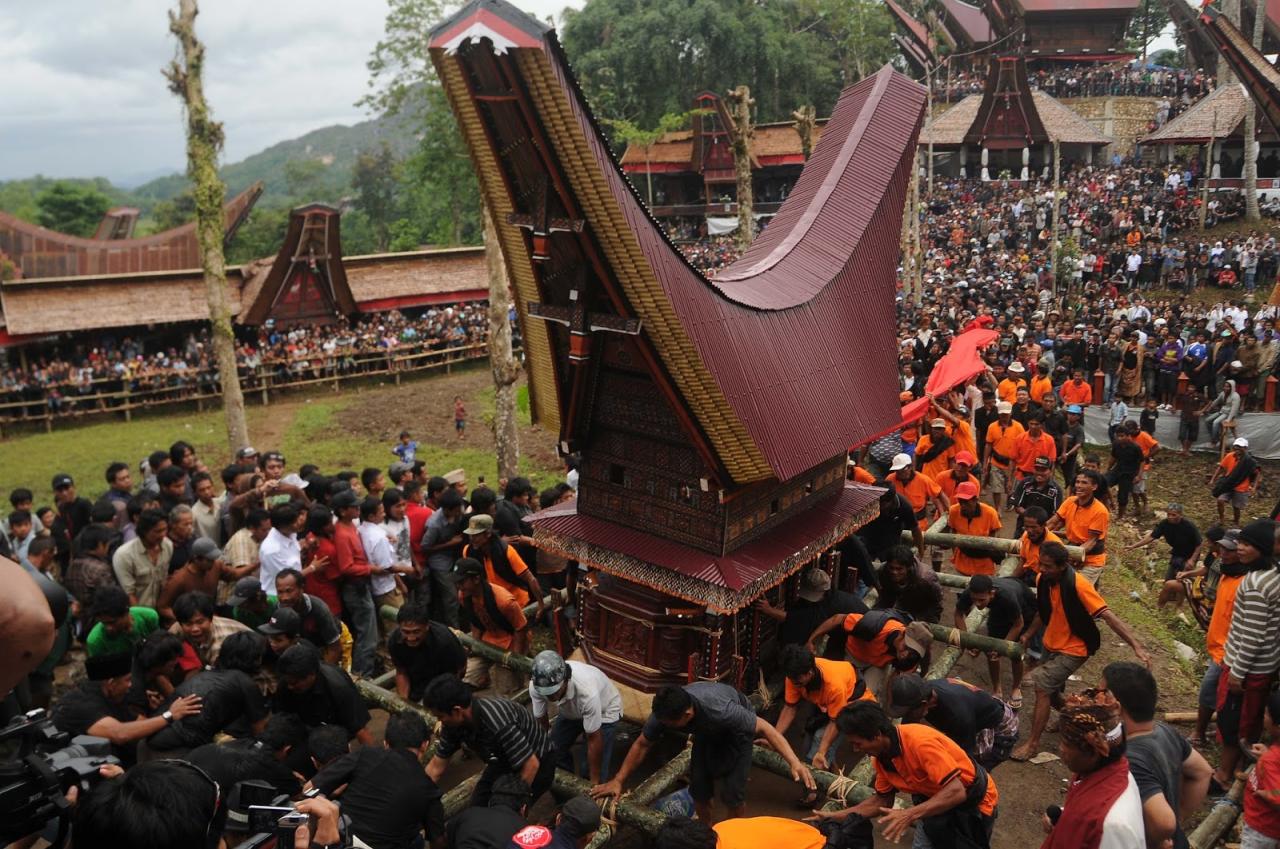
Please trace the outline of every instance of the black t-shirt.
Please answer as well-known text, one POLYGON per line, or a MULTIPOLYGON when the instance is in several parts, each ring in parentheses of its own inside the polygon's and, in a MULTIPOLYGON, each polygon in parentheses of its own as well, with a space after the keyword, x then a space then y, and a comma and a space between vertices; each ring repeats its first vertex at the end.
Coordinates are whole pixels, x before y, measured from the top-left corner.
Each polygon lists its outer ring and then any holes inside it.
POLYGON ((904 530, 908 530, 917 524, 910 502, 900 493, 895 491, 897 501, 895 506, 887 510, 882 507, 878 517, 861 528, 858 532, 873 560, 885 560, 888 550, 893 546, 902 544, 901 535, 904 530))
POLYGON ((305 693, 294 693, 285 686, 278 687, 275 696, 275 707, 276 711, 296 713, 306 725, 314 727, 323 724, 335 724, 343 726, 352 737, 370 722, 370 715, 362 697, 347 674, 332 665, 322 663, 314 685, 305 693))
MULTIPOLYGON (((1159 794, 1163 795, 1175 813, 1179 811, 1181 773, 1182 765, 1191 753, 1191 746, 1188 740, 1179 733, 1163 723, 1157 721, 1152 733, 1128 738, 1126 744, 1126 756, 1129 760, 1130 770, 1138 787, 1143 803, 1159 794)), ((1189 843, 1180 826, 1173 837, 1175 849, 1186 849, 1189 843)))
POLYGON ((419 831, 425 831, 428 843, 444 835, 445 823, 440 790, 426 774, 413 752, 403 749, 364 747, 338 758, 316 773, 312 780, 313 785, 327 795, 343 784, 348 785, 341 798, 343 813, 351 817, 351 832, 374 849, 401 849, 413 845, 419 831))
POLYGON ((418 647, 414 648, 406 644, 398 627, 390 636, 387 645, 389 655, 398 672, 406 673, 409 678, 409 697, 412 702, 420 701, 427 684, 438 675, 446 673, 457 674, 466 664, 466 655, 459 640, 447 627, 439 623, 431 622, 426 637, 418 647))
MULTIPOLYGON (((991 636, 1003 638, 1014 624, 1019 616, 1022 616, 1024 629, 1030 624, 1036 613, 1034 598, 1029 587, 1019 579, 1008 577, 993 578, 994 593, 989 604, 988 632, 991 636)), ((966 588, 956 599, 956 612, 966 616, 973 608, 972 596, 966 588)))
POLYGON ((516 812, 505 806, 498 805, 490 807, 471 807, 449 820, 447 845, 455 849, 507 849, 513 835, 526 826, 526 821, 516 812))
POLYGON ((1003 702, 986 692, 952 679, 928 680, 928 688, 937 696, 938 704, 925 715, 927 722, 944 733, 969 754, 975 755, 977 733, 982 729, 998 727, 1003 720, 1005 707, 1003 702))
POLYGON ((305 611, 299 611, 301 627, 300 636, 306 639, 314 645, 322 648, 333 644, 341 638, 340 626, 325 602, 316 596, 304 593, 305 611))
MULTIPOLYGON (((103 718, 110 717, 122 723, 134 721, 134 717, 125 701, 114 703, 108 700, 103 693, 99 682, 85 680, 62 696, 53 707, 51 719, 57 729, 72 736, 87 734, 90 727, 103 718)), ((135 742, 121 745, 112 745, 112 753, 128 766, 135 761, 136 746, 135 742)))
POLYGON ((274 787, 279 794, 296 795, 302 787, 287 762, 276 759, 271 752, 260 746, 252 739, 235 739, 224 744, 208 743, 194 748, 183 758, 203 769, 220 784, 225 794, 240 781, 263 781, 274 787))
MULTIPOLYGON (((200 673, 185 680, 174 689, 175 697, 194 694, 202 698, 202 708, 200 712, 175 721, 172 725, 173 732, 183 740, 186 746, 193 747, 212 742, 215 735, 234 724, 259 722, 268 715, 266 704, 258 688, 251 677, 243 671, 215 669, 200 673)), ((249 731, 247 725, 236 729, 243 735, 249 731)))
POLYGON ((1190 520, 1184 518, 1176 523, 1171 522, 1166 519, 1159 522, 1151 532, 1154 539, 1163 539, 1168 543, 1173 554, 1179 558, 1188 558, 1202 542, 1202 537, 1198 529, 1190 520))
MULTIPOLYGON (((836 614, 865 613, 868 608, 863 602, 851 593, 836 590, 828 593, 822 601, 812 602, 797 598, 786 608, 786 617, 779 627, 777 639, 780 645, 798 644, 804 645, 818 625, 836 614)), ((844 645, 842 640, 828 639, 829 649, 835 643, 836 659, 843 659, 844 645)))
POLYGON ((1111 453, 1116 461, 1113 471, 1116 475, 1131 476, 1135 475, 1140 471, 1144 458, 1141 448, 1131 440, 1120 440, 1113 444, 1111 453))

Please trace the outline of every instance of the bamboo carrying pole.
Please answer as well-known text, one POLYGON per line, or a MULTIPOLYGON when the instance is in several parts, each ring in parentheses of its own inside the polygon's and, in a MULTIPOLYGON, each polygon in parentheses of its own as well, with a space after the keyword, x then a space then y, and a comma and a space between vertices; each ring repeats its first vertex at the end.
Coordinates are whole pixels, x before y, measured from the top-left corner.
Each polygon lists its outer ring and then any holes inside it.
POLYGON ((1188 841, 1192 849, 1211 849, 1222 840, 1234 825, 1240 814, 1240 805, 1248 772, 1244 777, 1236 779, 1225 797, 1219 801, 1206 817, 1188 836, 1188 841))
POLYGON ((1021 660, 1023 653, 1022 643, 991 637, 968 630, 964 631, 936 624, 929 623, 929 628, 935 641, 965 650, 974 649, 985 652, 993 652, 1012 660, 1021 660))
MULTIPOLYGON (((923 533, 924 542, 928 545, 950 547, 961 546, 975 548, 997 554, 1017 555, 1020 550, 1020 540, 992 537, 983 537, 942 532, 933 528, 939 526, 936 524, 923 533)), ((1083 560, 1084 553, 1080 546, 1066 545, 1068 553, 1073 560, 1083 560)), ((909 545, 913 540, 910 531, 904 531, 902 537, 903 543, 909 545)), ((940 527, 946 527, 944 522, 940 527)))

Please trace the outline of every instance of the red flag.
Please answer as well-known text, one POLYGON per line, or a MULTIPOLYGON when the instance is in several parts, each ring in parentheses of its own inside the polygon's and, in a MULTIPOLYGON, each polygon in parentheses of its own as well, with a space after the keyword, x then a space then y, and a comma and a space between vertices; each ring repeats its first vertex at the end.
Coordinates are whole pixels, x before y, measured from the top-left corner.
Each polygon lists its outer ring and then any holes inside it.
POLYGON ((946 353, 935 366, 926 385, 926 396, 939 397, 983 372, 987 367, 980 353, 988 346, 1000 337, 997 331, 985 329, 973 329, 961 334, 953 339, 946 353))

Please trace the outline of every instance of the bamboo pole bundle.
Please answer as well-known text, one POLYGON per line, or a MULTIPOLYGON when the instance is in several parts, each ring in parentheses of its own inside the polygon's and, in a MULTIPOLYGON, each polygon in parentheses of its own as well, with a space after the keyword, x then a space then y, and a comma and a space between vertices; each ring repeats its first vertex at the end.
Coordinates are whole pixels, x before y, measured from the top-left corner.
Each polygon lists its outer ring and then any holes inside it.
MULTIPOLYGON (((943 532, 941 528, 946 526, 944 521, 940 526, 937 522, 923 533, 924 542, 928 545, 951 547, 959 546, 970 547, 991 552, 996 554, 1015 555, 1020 552, 1020 540, 995 537, 983 537, 943 532)), ((1084 553, 1080 546, 1068 545, 1066 547, 1071 558, 1078 561, 1083 559, 1084 553)), ((912 540, 911 531, 904 531, 902 538, 904 544, 910 544, 912 540)))
POLYGON ((1234 825, 1241 812, 1240 807, 1246 781, 1249 772, 1234 781, 1227 795, 1220 800, 1206 817, 1187 837, 1192 849, 1211 849, 1222 840, 1234 825))

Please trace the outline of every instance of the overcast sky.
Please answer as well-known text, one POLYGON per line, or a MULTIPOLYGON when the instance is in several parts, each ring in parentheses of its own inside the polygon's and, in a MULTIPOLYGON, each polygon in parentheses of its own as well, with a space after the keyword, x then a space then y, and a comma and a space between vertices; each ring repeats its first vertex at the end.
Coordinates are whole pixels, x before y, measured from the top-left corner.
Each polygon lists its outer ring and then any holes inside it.
MULTIPOLYGON (((0 15, 0 44, 5 44, 4 85, 0 87, 0 180, 30 176, 106 176, 116 181, 132 181, 183 169, 185 155, 179 101, 168 91, 160 69, 173 57, 174 43, 167 30, 167 10, 176 5, 172 0, 13 0, 0 15)), ((206 93, 226 132, 225 161, 235 162, 272 144, 333 123, 354 123, 369 116, 354 104, 367 89, 366 61, 383 28, 387 0, 203 0, 196 30, 207 46, 206 93)), ((543 18, 582 0, 514 0, 522 9, 543 18)))

